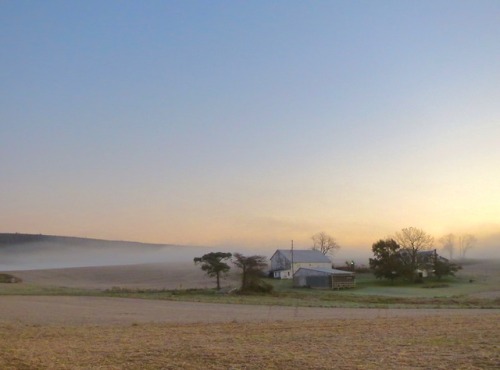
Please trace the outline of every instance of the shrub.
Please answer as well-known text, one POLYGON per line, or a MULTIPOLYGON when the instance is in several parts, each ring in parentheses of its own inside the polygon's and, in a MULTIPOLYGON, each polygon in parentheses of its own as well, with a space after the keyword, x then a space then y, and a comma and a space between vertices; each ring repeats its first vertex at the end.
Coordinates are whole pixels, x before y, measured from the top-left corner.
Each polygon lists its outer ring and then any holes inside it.
POLYGON ((245 289, 240 289, 240 293, 244 294, 249 293, 272 293, 274 288, 273 285, 261 280, 255 282, 253 282, 245 287, 245 289))
POLYGON ((4 273, 0 273, 0 283, 19 283, 23 280, 12 275, 4 273))
POLYGON ((440 282, 431 282, 423 285, 422 288, 444 288, 449 287, 449 284, 440 282))

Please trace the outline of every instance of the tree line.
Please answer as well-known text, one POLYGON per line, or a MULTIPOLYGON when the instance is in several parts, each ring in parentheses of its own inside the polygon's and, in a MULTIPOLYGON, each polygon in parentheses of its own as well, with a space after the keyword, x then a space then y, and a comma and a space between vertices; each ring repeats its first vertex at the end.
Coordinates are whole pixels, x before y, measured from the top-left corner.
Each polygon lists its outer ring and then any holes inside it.
MULTIPOLYGON (((393 281, 399 278, 403 278, 414 281, 419 281, 421 277, 420 274, 424 271, 432 273, 436 277, 440 278, 447 275, 454 275, 461 267, 447 259, 438 255, 436 249, 432 250, 434 238, 422 230, 414 227, 404 228, 392 237, 378 241, 372 245, 372 250, 374 257, 369 259, 369 265, 377 278, 385 278, 393 281)), ((460 256, 464 257, 467 250, 473 247, 472 239, 468 238, 462 240, 468 240, 468 249, 463 249, 460 256)), ((446 239, 448 248, 453 247, 451 236, 446 239)))
POLYGON ((442 250, 448 254, 450 259, 452 259, 456 256, 461 259, 465 259, 467 252, 474 247, 477 240, 475 236, 470 234, 455 235, 451 233, 440 238, 439 242, 442 246, 442 250))

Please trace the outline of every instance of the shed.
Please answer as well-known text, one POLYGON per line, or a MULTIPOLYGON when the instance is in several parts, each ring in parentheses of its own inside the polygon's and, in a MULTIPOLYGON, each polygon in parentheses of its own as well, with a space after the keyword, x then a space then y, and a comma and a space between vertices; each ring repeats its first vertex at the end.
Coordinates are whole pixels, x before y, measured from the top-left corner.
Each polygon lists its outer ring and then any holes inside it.
POLYGON ((299 287, 306 287, 328 289, 338 289, 351 288, 355 287, 355 274, 351 272, 328 268, 310 268, 300 267, 294 275, 293 280, 294 286, 299 287))

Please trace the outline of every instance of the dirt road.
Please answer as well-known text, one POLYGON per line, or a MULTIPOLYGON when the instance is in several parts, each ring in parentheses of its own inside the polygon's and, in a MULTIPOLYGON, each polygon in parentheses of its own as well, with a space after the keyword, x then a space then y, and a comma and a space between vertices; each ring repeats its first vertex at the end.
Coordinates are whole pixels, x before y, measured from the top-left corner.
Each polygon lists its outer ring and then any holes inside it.
POLYGON ((136 323, 209 323, 290 321, 320 319, 360 319, 427 316, 474 316, 486 314, 499 314, 499 310, 453 309, 381 309, 319 308, 271 306, 220 304, 166 301, 119 298, 93 297, 56 297, 34 296, 2 296, 0 300, 0 324, 15 323, 42 325, 125 325, 136 323))

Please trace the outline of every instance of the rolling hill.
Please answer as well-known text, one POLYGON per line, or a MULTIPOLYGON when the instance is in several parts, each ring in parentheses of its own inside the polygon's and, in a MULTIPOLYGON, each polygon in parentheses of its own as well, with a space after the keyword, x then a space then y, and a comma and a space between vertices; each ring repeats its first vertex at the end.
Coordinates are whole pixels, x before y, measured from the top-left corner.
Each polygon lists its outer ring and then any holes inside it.
POLYGON ((74 237, 36 234, 6 233, 0 233, 0 271, 44 269, 78 267, 124 265, 150 263, 177 262, 192 262, 193 258, 209 251, 208 247, 175 245, 169 244, 157 244, 123 241, 115 241, 74 237))

